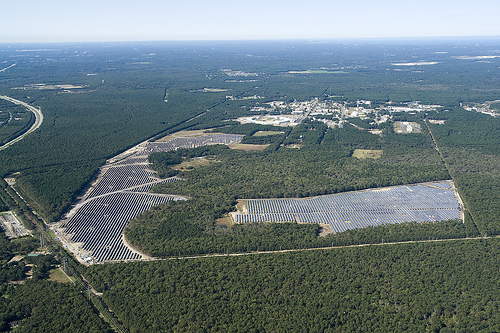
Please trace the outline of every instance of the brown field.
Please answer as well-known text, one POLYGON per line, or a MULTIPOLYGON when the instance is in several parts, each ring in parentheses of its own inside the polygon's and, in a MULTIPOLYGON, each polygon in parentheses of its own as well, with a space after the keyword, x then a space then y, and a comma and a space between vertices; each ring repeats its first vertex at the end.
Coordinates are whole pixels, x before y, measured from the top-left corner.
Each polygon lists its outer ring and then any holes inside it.
POLYGON ((332 227, 328 224, 320 223, 321 230, 319 234, 319 237, 323 237, 329 234, 335 233, 332 227))
POLYGON ((246 200, 237 200, 236 208, 238 213, 239 212, 245 213, 247 212, 246 207, 246 200))
POLYGON ((284 132, 282 131, 258 131, 252 136, 259 137, 264 136, 268 136, 280 134, 284 134, 284 132))
POLYGON ((230 147, 228 148, 241 150, 248 151, 261 151, 268 147, 270 145, 268 144, 262 145, 244 144, 232 144, 227 146, 230 147))
MULTIPOLYGON (((165 142, 177 137, 198 137, 203 136, 205 135, 207 130, 206 129, 204 130, 198 130, 190 131, 186 130, 177 132, 172 134, 170 134, 157 140, 159 142, 165 142)), ((212 134, 218 134, 216 133, 209 133, 212 134)))
POLYGON ((215 226, 224 226, 229 227, 233 224, 232 219, 229 215, 227 215, 223 217, 216 220, 215 222, 215 226))

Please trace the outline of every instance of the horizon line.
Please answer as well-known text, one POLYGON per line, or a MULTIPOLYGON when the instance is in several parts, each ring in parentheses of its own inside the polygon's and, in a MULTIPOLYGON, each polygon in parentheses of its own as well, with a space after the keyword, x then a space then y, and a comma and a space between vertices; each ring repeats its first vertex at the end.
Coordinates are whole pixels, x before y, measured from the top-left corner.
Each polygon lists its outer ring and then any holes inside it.
POLYGON ((500 39, 500 35, 456 35, 452 36, 414 36, 370 37, 333 37, 323 38, 319 37, 307 38, 302 37, 274 38, 258 38, 226 39, 150 39, 110 40, 61 41, 0 41, 0 44, 78 44, 91 43, 95 44, 110 43, 150 43, 173 42, 272 42, 313 41, 317 42, 326 41, 375 41, 380 40, 389 41, 418 40, 468 40, 479 39, 483 40, 488 39, 500 39))

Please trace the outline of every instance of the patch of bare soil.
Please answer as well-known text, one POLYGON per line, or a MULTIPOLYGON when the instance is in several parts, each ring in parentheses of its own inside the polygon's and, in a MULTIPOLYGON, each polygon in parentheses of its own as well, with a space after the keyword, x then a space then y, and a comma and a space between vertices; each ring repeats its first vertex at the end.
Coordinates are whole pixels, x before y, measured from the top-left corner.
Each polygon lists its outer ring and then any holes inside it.
POLYGON ((244 214, 248 213, 247 209, 246 208, 246 201, 244 200, 237 200, 236 208, 239 213, 244 213, 244 214))
MULTIPOLYGON (((170 140, 174 138, 176 138, 183 137, 181 138, 190 137, 199 137, 207 135, 207 129, 202 129, 204 130, 191 130, 193 131, 185 130, 170 134, 157 140, 159 142, 165 142, 170 140)), ((221 133, 209 133, 210 135, 217 134, 223 134, 221 133)))
POLYGON ((268 144, 262 145, 244 144, 232 144, 227 146, 230 147, 228 148, 241 150, 248 151, 261 151, 268 147, 270 145, 268 144))
POLYGON ((321 229, 320 230, 319 237, 325 237, 326 235, 334 233, 334 231, 332 227, 328 224, 325 224, 321 223, 319 224, 321 229))
POLYGON ((229 214, 225 216, 216 220, 215 222, 215 226, 224 226, 229 227, 233 224, 232 219, 229 214))

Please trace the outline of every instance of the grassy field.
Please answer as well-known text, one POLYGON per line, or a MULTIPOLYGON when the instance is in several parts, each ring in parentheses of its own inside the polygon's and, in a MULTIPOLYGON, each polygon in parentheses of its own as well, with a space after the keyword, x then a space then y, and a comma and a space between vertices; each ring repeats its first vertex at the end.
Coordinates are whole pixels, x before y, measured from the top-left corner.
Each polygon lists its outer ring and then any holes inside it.
POLYGON ((49 280, 52 281, 63 283, 67 283, 74 282, 59 268, 54 269, 50 270, 49 275, 49 280))
POLYGON ((183 161, 182 163, 177 165, 173 167, 173 169, 178 170, 190 170, 199 167, 207 166, 211 164, 216 162, 213 158, 205 157, 197 157, 199 158, 194 158, 183 161))
POLYGON ((257 137, 268 136, 281 134, 285 134, 284 133, 283 131, 257 131, 253 136, 257 137))
POLYGON ((380 158, 382 156, 383 152, 382 150, 371 150, 359 149, 355 149, 352 156, 355 157, 359 159, 363 159, 367 158, 376 159, 380 158))

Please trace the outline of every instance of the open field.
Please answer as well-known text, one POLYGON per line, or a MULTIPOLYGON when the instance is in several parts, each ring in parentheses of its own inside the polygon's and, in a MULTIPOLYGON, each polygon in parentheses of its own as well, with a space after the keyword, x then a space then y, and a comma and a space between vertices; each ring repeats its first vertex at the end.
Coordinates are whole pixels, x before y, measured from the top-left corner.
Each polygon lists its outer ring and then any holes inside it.
POLYGON ((233 144, 229 146, 232 150, 233 149, 248 151, 261 151, 265 149, 270 145, 268 144, 261 145, 247 144, 243 144, 239 143, 241 144, 233 144))
POLYGON ((209 158, 205 156, 203 157, 192 158, 187 160, 186 160, 179 164, 172 167, 173 169, 178 170, 183 170, 188 171, 196 168, 199 167, 207 166, 211 164, 216 162, 213 158, 209 158))
POLYGON ((207 130, 203 129, 204 130, 184 130, 170 134, 155 141, 160 142, 166 142, 171 140, 175 138, 184 138, 201 137, 206 135, 207 130))
POLYGON ((382 156, 383 152, 382 150, 371 150, 359 149, 355 149, 352 156, 355 157, 359 159, 363 159, 367 158, 376 159, 380 158, 382 156))
POLYGON ((216 220, 215 222, 215 226, 222 226, 229 227, 234 224, 233 223, 232 218, 229 215, 225 216, 216 220))
POLYGON ((171 139, 182 138, 182 139, 189 138, 201 138, 209 136, 217 135, 221 135, 223 136, 227 134, 223 133, 213 132, 208 132, 211 130, 209 129, 203 129, 201 130, 184 130, 169 134, 157 140, 154 141, 157 142, 167 142, 173 140, 171 139))
POLYGON ((63 283, 73 283, 74 281, 70 278, 63 272, 61 268, 56 268, 49 271, 49 281, 53 281, 63 283))
POLYGON ((284 134, 284 132, 282 131, 257 131, 253 136, 259 137, 266 136, 276 135, 280 134, 284 134))

